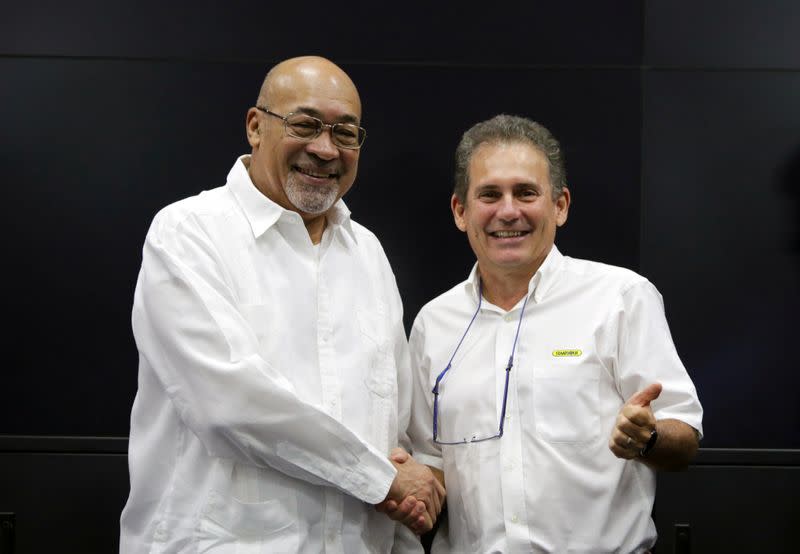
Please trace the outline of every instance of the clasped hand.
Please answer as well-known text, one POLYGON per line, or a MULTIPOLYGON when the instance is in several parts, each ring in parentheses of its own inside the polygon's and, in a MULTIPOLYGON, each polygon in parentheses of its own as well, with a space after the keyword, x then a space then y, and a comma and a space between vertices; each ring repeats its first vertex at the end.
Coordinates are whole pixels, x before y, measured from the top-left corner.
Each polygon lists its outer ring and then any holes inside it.
POLYGON ((401 522, 417 534, 421 534, 431 530, 443 506, 446 494, 443 486, 433 473, 429 467, 416 461, 403 448, 396 448, 391 451, 389 459, 397 469, 397 474, 391 486, 386 499, 376 506, 376 510, 385 514, 392 519, 401 522))

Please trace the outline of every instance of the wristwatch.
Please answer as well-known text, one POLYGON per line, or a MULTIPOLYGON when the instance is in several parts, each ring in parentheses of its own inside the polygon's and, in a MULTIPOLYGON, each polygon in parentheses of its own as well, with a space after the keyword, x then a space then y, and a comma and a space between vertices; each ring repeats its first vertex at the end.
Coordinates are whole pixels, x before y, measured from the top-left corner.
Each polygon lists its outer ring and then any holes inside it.
POLYGON ((651 432, 650 437, 647 442, 644 446, 639 453, 640 457, 646 457, 648 453, 652 450, 656 443, 658 439, 658 431, 654 428, 651 432))

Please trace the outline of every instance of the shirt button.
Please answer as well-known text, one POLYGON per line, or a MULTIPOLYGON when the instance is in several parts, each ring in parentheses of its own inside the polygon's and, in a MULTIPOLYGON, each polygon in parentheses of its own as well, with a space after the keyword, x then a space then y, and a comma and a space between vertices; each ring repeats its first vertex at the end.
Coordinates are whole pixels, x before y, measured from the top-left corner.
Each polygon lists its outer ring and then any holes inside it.
POLYGON ((154 539, 158 541, 165 541, 168 537, 168 531, 165 523, 163 522, 155 529, 154 539))

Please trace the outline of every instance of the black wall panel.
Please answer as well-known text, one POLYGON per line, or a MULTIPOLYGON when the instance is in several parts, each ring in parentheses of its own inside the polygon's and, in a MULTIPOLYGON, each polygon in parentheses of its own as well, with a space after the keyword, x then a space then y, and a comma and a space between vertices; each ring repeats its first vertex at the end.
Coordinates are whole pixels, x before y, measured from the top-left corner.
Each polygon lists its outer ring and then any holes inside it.
POLYGON ((797 35, 800 24, 800 3, 786 0, 651 0, 645 2, 644 60, 646 64, 656 66, 676 66, 712 69, 725 68, 800 69, 800 40, 797 35))
POLYGON ((645 86, 644 169, 642 255, 642 271, 661 287, 675 340, 694 379, 705 407, 706 446, 737 448, 800 448, 800 404, 796 401, 800 378, 792 351, 797 335, 797 314, 800 309, 800 109, 800 73, 704 72, 653 71, 648 74, 645 86))
POLYGON ((2 199, 8 213, 0 224, 15 261, 0 278, 4 290, 11 292, 4 303, 6 315, 13 323, 7 351, 10 370, 0 391, 0 421, 6 434, 127 435, 129 411, 136 385, 136 353, 130 330, 130 310, 144 235, 156 210, 181 197, 223 183, 230 165, 244 146, 244 112, 257 93, 263 69, 239 65, 0 58, 0 71, 7 85, 0 88, 0 119, 5 124, 0 139, 0 174, 3 178, 2 199))
POLYGON ((306 53, 320 53, 340 62, 449 64, 476 63, 499 65, 516 64, 600 64, 627 65, 639 63, 641 43, 641 1, 624 0, 611 6, 602 3, 572 0, 564 2, 510 1, 494 9, 482 3, 408 1, 392 5, 370 2, 313 2, 305 4, 232 0, 225 2, 153 1, 126 2, 30 0, 3 11, 0 21, 0 53, 17 55, 176 58, 224 60, 255 60, 267 63, 306 53))
POLYGON ((93 454, 46 452, 17 453, 0 451, 0 512, 12 512, 15 516, 14 550, 1 554, 34 554, 57 553, 108 554, 118 551, 119 537, 119 517, 128 495, 128 479, 127 456, 123 454, 93 454))
POLYGON ((797 552, 796 537, 800 521, 800 512, 796 505, 796 491, 800 489, 800 469, 796 465, 695 465, 684 473, 661 473, 658 477, 658 487, 653 517, 659 533, 655 554, 667 553, 708 554, 723 553, 750 554, 793 554, 797 552), (689 525, 688 540, 680 540, 676 525, 689 525))

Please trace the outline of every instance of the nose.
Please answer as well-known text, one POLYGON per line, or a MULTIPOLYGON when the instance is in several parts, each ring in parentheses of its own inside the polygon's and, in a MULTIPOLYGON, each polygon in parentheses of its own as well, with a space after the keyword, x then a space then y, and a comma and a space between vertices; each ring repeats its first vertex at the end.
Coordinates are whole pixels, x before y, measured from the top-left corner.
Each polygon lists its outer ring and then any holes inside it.
POLYGON ((520 212, 518 204, 512 194, 505 194, 498 202, 496 216, 501 220, 505 222, 512 222, 520 217, 520 212))
POLYGON ((317 137, 308 143, 306 150, 311 153, 324 160, 332 160, 338 158, 340 153, 338 147, 332 142, 331 138, 332 128, 329 126, 325 126, 317 137))

